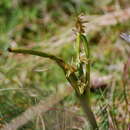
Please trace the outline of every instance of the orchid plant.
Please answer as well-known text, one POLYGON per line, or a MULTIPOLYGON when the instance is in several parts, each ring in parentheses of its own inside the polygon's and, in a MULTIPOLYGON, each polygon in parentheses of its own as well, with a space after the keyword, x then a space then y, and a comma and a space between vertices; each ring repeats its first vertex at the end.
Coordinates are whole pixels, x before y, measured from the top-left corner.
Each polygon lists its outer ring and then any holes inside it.
POLYGON ((91 125, 91 128, 94 130, 98 130, 98 128, 96 120, 94 115, 91 109, 90 101, 89 97, 90 99, 89 93, 90 95, 90 50, 88 41, 85 34, 85 28, 84 24, 85 22, 82 17, 82 15, 80 15, 77 17, 76 26, 76 32, 75 30, 76 36, 76 44, 75 42, 76 53, 75 66, 72 65, 67 63, 61 58, 58 57, 51 54, 46 53, 38 51, 26 49, 16 48, 8 48, 9 52, 17 53, 28 54, 34 55, 46 58, 48 58, 56 62, 58 66, 62 69, 66 77, 66 78, 71 85, 75 91, 77 98, 78 98, 83 109, 87 118, 91 125))

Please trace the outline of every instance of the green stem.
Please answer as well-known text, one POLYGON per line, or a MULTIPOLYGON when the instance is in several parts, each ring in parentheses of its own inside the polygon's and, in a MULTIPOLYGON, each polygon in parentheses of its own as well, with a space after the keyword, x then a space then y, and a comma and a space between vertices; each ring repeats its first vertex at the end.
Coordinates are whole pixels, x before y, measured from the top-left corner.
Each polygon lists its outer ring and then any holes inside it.
POLYGON ((31 50, 27 49, 13 48, 11 48, 7 49, 11 52, 16 53, 29 54, 38 56, 46 58, 49 58, 54 61, 58 64, 65 74, 66 78, 74 89, 75 89, 76 93, 79 94, 79 91, 77 87, 76 88, 77 84, 77 80, 78 80, 76 75, 74 74, 73 67, 68 64, 65 63, 64 60, 61 59, 51 54, 46 53, 38 51, 31 50), (69 70, 70 74, 69 76, 66 76, 69 70))
POLYGON ((65 62, 61 59, 53 55, 46 53, 38 51, 37 51, 26 49, 12 48, 7 49, 11 52, 17 53, 28 54, 34 55, 46 58, 50 58, 51 59, 57 63, 58 63, 58 64, 63 70, 65 67, 65 62))
POLYGON ((78 77, 79 79, 83 78, 84 74, 83 76, 83 64, 80 60, 80 55, 81 47, 80 49, 81 45, 81 40, 80 35, 82 34, 78 33, 77 32, 76 41, 76 55, 77 53, 76 60, 77 60, 76 63, 77 61, 76 65, 77 63, 78 77))
POLYGON ((81 34, 77 33, 76 40, 76 48, 77 60, 77 64, 79 64, 80 60, 80 35, 81 34))
POLYGON ((88 119, 90 123, 93 130, 98 130, 98 126, 94 115, 91 109, 90 103, 89 99, 90 101, 90 53, 89 44, 85 35, 81 33, 80 36, 81 39, 83 43, 83 45, 85 52, 86 57, 88 61, 88 63, 86 65, 86 72, 85 77, 86 85, 83 95, 82 95, 78 97, 80 101, 82 107, 86 115, 86 116, 88 119))
POLYGON ((82 34, 80 35, 83 42, 84 47, 87 60, 88 60, 88 63, 86 65, 86 81, 88 82, 88 86, 90 86, 90 51, 88 42, 86 37, 82 34))
POLYGON ((87 102, 88 96, 89 96, 87 92, 82 95, 80 96, 77 95, 77 96, 79 100, 83 110, 84 110, 86 116, 91 125, 92 129, 93 130, 98 130, 98 128, 96 120, 94 115, 92 111, 90 106, 89 105, 88 100, 87 102))
POLYGON ((77 96, 80 101, 82 107, 91 125, 93 129, 93 130, 97 130, 98 128, 96 122, 96 121, 90 107, 88 102, 89 96, 89 91, 90 87, 87 87, 84 93, 81 95, 78 89, 78 85, 77 83, 78 79, 76 75, 75 74, 72 69, 73 69, 72 66, 71 66, 67 64, 61 59, 53 55, 47 53, 31 50, 24 49, 12 48, 7 49, 11 52, 17 53, 28 54, 39 56, 52 59, 54 61, 61 67, 65 74, 66 75, 69 70, 71 72, 69 76, 66 76, 66 78, 74 89, 75 89, 77 96))

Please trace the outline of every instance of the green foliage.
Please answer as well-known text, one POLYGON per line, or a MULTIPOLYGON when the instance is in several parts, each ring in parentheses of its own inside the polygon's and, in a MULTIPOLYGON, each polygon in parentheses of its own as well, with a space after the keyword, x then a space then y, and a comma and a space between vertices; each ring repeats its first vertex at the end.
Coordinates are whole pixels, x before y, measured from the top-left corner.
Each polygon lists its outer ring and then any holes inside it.
MULTIPOLYGON (((44 48, 47 42, 40 43, 43 41, 47 41, 51 39, 54 35, 58 35, 66 33, 63 31, 58 31, 64 27, 69 30, 68 25, 72 24, 74 16, 80 13, 81 11, 88 15, 95 14, 104 14, 104 11, 102 7, 97 6, 95 2, 91 0, 76 1, 70 0, 56 0, 58 1, 52 0, 38 1, 31 4, 23 2, 19 3, 14 3, 9 0, 0 0, 0 51, 3 51, 3 55, 0 56, 0 123, 2 125, 10 121, 19 115, 28 108, 38 103, 42 99, 56 92, 58 88, 58 84, 62 83, 66 83, 65 77, 61 69, 52 62, 40 59, 41 58, 32 58, 32 56, 27 56, 19 55, 15 56, 7 53, 7 49, 12 43, 16 43, 18 47, 32 48, 38 50, 43 50, 48 48, 44 48), (43 20, 47 18, 47 20, 43 20)), ((129 31, 130 25, 129 21, 122 24, 119 24, 108 27, 104 27, 102 30, 91 33, 88 36, 91 46, 91 71, 97 72, 101 75, 107 75, 111 74, 115 76, 114 77, 112 83, 108 89, 105 89, 105 93, 98 92, 98 94, 93 94, 92 104, 98 104, 94 109, 96 115, 101 119, 98 119, 99 127, 104 130, 107 130, 109 125, 109 120, 108 116, 112 115, 115 119, 117 123, 119 128, 122 129, 124 124, 126 125, 123 117, 122 110, 124 110, 124 100, 122 84, 122 69, 123 63, 127 60, 128 56, 123 50, 127 47, 126 43, 120 40, 119 36, 120 32, 124 32, 129 31), (102 109, 109 104, 112 106, 112 108, 102 109), (107 99, 105 102, 102 95, 107 99), (106 111, 107 109, 111 112, 108 113, 106 111), (99 115, 96 113, 100 112, 99 115), (97 106, 100 105, 100 108, 97 106)), ((76 52, 73 47, 73 43, 68 44, 63 47, 59 48, 60 52, 56 52, 55 48, 51 53, 55 54, 55 52, 67 62, 73 64, 72 57, 76 57, 76 52)), ((71 96, 67 97, 63 100, 63 104, 65 105, 68 110, 71 106, 78 107, 77 102, 73 93, 71 96)), ((34 120, 21 128, 19 129, 30 129, 35 130, 36 122, 34 120)), ((114 7, 114 0, 111 6, 111 2, 106 4, 105 10, 110 6, 114 7)), ((49 122, 49 117, 47 114, 46 119, 48 116, 47 123, 49 122)), ((55 114, 50 118, 55 119, 55 114)))

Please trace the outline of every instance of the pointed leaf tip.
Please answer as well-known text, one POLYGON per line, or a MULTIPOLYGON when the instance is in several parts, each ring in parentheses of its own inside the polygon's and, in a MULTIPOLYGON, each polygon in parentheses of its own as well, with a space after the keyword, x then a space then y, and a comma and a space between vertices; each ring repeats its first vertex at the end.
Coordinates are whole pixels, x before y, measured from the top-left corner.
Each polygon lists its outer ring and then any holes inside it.
POLYGON ((7 51, 12 52, 12 49, 10 48, 7 49, 9 50, 7 51))

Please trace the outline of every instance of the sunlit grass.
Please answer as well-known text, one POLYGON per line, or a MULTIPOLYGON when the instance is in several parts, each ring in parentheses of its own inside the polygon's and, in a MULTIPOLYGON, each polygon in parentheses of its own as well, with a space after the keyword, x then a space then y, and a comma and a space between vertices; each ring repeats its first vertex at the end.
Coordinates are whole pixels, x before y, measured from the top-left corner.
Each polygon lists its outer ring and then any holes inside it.
MULTIPOLYGON (((8 122, 31 106, 38 103, 42 99, 48 96, 57 91, 57 87, 59 83, 65 83, 66 81, 64 75, 59 68, 53 62, 42 60, 38 58, 34 58, 21 55, 16 56, 8 54, 6 50, 14 40, 19 47, 25 47, 32 46, 36 49, 44 50, 41 44, 40 46, 37 44, 43 40, 48 40, 55 35, 65 32, 58 32, 59 29, 66 25, 70 23, 73 16, 66 18, 71 18, 68 20, 64 19, 57 21, 60 15, 60 19, 63 15, 52 14, 52 18, 55 18, 55 20, 51 19, 48 24, 40 24, 36 22, 39 17, 39 8, 32 9, 20 7, 15 8, 12 6, 12 2, 8 0, 7 2, 3 2, 3 6, 0 10, 0 50, 4 51, 4 54, 0 58, 0 89, 3 91, 0 91, 0 105, 0 119, 1 117, 0 123, 3 124, 8 122), (44 66, 48 69, 44 72, 44 66), (44 64, 49 64, 49 67, 44 64), (53 70, 53 73, 50 72, 53 70), (39 70, 41 71, 34 71, 39 70)), ((122 110, 124 107, 124 101, 122 85, 122 71, 123 65, 126 60, 128 56, 122 49, 126 46, 124 41, 119 38, 121 32, 125 32, 129 31, 130 25, 129 20, 128 22, 105 28, 104 28, 99 32, 93 34, 89 34, 89 38, 91 45, 91 51, 92 61, 91 71, 94 71, 100 73, 100 75, 114 74, 113 83, 109 87, 104 94, 105 98, 109 99, 109 95, 111 95, 111 91, 112 87, 116 87, 113 93, 113 104, 112 108, 108 108, 109 110, 116 119, 117 123, 119 124, 119 128, 122 128, 123 122, 122 124, 123 117, 122 110), (96 35, 99 33, 101 35, 96 35)), ((58 55, 63 58, 68 62, 72 64, 72 57, 75 56, 75 52, 72 43, 70 43, 59 49, 58 55)), ((102 120, 99 120, 101 129, 108 129, 108 114, 105 108, 99 115, 102 120), (105 117, 103 113, 103 112, 105 112, 105 117)), ((99 101, 101 109, 111 101, 104 101, 102 96, 102 92, 97 93, 93 97, 94 102, 99 101)), ((73 93, 73 95, 66 98, 63 102, 67 106, 78 106, 73 93)), ((25 129, 29 128, 36 129, 32 127, 32 123, 30 126, 28 123, 25 129)), ((89 12, 94 12, 93 8, 87 9, 89 8, 85 9, 89 12)), ((78 10, 84 10, 84 6, 83 8, 78 10)), ((100 113, 100 108, 96 111, 98 111, 100 113)), ((33 124, 35 128, 35 120, 33 124)), ((87 5, 91 7, 91 4, 87 5)))

